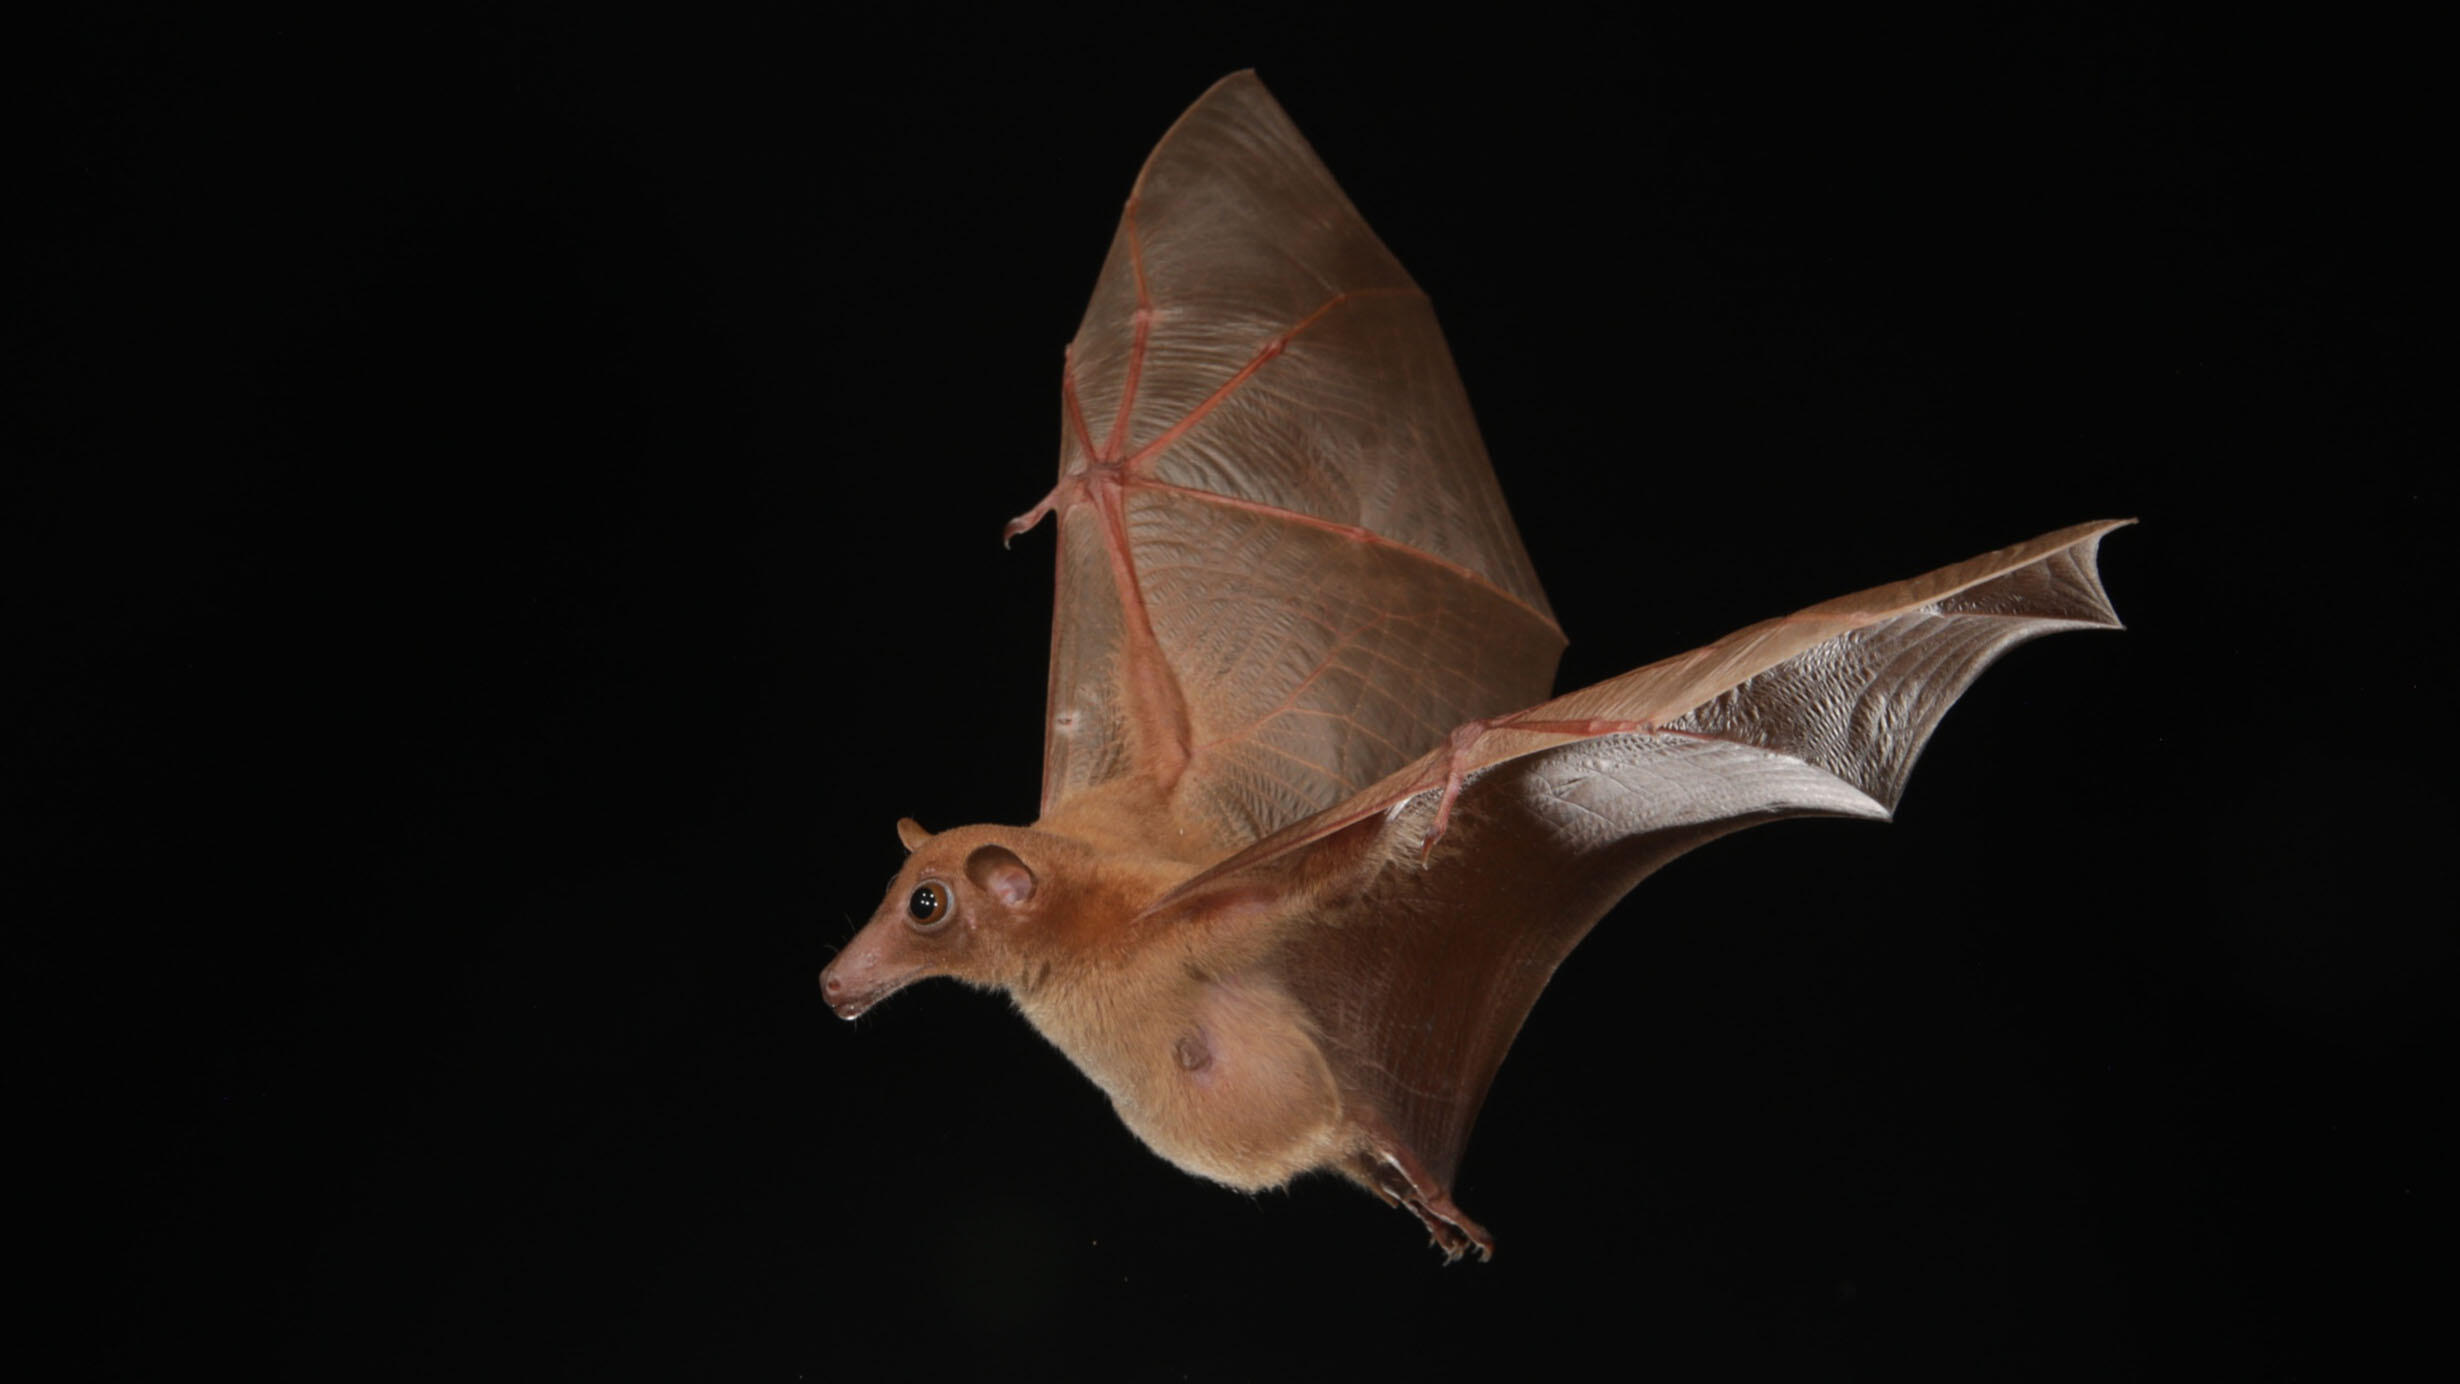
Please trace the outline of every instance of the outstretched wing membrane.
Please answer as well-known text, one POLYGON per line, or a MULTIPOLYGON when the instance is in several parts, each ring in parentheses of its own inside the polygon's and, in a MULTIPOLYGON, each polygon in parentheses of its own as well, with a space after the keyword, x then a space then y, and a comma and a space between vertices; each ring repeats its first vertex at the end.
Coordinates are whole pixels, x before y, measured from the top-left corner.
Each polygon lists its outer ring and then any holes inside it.
POLYGON ((1060 547, 1042 812, 1122 776, 1148 774, 1167 791, 1177 825, 1229 851, 1334 805, 1413 760, 1457 723, 1544 697, 1563 642, 1504 503, 1431 308, 1252 73, 1221 81, 1166 134, 1138 180, 1066 364, 1060 483, 1012 532, 1057 513, 1060 547))
POLYGON ((1452 1249, 1484 1239, 1450 1204, 1447 1191, 1479 1106, 1522 1021, 1557 966, 1605 912, 1648 873, 1694 846, 1743 827, 1803 814, 1887 818, 1937 720, 1990 661, 2021 642, 2060 630, 2118 626, 2094 566, 2106 522, 2077 526, 1914 579, 1841 598, 1745 629, 1714 644, 1458 732, 1441 748, 1335 808, 1286 830, 1197 877, 1155 906, 1160 914, 1224 892, 1312 898, 1312 911, 1289 925, 1277 972, 1318 1026, 1355 1118, 1374 1133, 1376 1160, 1351 1172, 1414 1208, 1452 1249))

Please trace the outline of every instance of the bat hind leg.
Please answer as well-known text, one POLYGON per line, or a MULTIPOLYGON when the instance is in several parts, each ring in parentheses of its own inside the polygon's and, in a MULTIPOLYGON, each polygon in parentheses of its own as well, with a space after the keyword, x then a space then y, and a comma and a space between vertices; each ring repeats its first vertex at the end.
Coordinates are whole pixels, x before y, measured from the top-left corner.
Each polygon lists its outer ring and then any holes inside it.
POLYGON ((1369 1149, 1353 1155, 1342 1170, 1386 1203, 1407 1209, 1421 1221, 1449 1264, 1474 1249, 1481 1261, 1492 1259, 1494 1241, 1485 1228, 1463 1213, 1411 1152, 1396 1142, 1378 1139, 1369 1149))

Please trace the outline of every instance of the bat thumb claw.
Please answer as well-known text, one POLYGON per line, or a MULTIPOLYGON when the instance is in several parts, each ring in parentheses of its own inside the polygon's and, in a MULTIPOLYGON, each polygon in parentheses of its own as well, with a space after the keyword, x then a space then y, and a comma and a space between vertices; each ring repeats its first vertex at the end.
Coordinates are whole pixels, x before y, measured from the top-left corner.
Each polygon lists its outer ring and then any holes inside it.
POLYGON ((1056 487, 1032 508, 1007 522, 1002 531, 1003 548, 1010 547, 1015 537, 1036 527, 1044 517, 1052 512, 1060 495, 1060 488, 1056 487))

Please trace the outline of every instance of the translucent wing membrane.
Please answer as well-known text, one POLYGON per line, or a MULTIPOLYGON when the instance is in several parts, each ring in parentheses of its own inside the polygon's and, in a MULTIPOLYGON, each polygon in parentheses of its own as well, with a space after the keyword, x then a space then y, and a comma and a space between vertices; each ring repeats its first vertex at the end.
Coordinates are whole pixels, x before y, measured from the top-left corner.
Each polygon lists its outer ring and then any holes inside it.
POLYGON ((1043 810, 1132 771, 1168 785, 1179 824, 1230 848, 1328 807, 1410 761, 1460 721, 1527 704, 1545 693, 1562 640, 1513 527, 1431 309, 1258 81, 1243 73, 1223 81, 1169 132, 1141 174, 1067 362, 1059 486, 1023 523, 1054 509, 1062 518, 1043 810))
MULTIPOLYGON (((2117 626, 2093 565, 2104 523, 2080 526, 1926 575, 1759 624, 1705 647, 1471 728, 1380 784, 1199 876, 1156 908, 1196 904, 1215 890, 1313 893, 1323 902, 1288 938, 1281 967, 1332 1049, 1351 1107, 1395 1166, 1414 1169, 1401 1193, 1451 1248, 1483 1243, 1481 1232, 1449 1205, 1449 1184, 1486 1089, 1526 1014, 1560 962, 1604 913, 1647 874, 1695 845, 1750 825, 1804 814, 1886 818, 1939 717, 1993 659, 2022 641, 2060 630, 2117 626)), ((1381 1168, 1351 1169, 1364 1180, 1395 1196, 1381 1168)))

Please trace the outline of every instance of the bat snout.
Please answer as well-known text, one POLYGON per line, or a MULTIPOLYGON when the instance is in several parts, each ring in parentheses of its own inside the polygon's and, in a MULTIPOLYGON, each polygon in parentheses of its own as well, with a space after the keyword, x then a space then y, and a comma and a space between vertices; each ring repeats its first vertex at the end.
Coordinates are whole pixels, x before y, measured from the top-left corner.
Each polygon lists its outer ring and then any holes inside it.
POLYGON ((884 996, 885 991, 874 991, 871 987, 861 986, 841 970, 841 963, 833 963, 821 972, 819 982, 824 1000, 840 1020, 856 1019, 884 996))
POLYGON ((928 972, 917 959, 884 954, 884 949, 860 937, 820 973, 819 983, 823 999, 840 1019, 854 1020, 882 1000, 928 972))
POLYGON ((840 1019, 851 1020, 860 1016, 870 1006, 870 1001, 853 997, 843 977, 837 974, 833 966, 821 972, 819 982, 824 1000, 840 1019))

